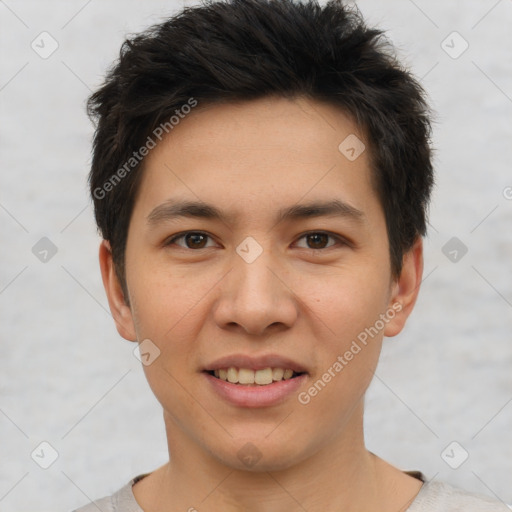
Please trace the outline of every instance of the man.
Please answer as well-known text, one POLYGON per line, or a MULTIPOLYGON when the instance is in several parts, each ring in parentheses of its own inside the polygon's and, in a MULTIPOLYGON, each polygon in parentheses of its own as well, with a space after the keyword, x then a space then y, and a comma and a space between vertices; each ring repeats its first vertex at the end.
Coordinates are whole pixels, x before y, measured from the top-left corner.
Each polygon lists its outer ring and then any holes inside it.
POLYGON ((420 85, 396 62, 380 31, 367 28, 359 15, 336 0, 325 5, 279 0, 233 0, 194 6, 124 43, 119 61, 89 103, 90 115, 98 120, 90 182, 97 223, 102 235, 100 266, 110 308, 121 337, 140 343, 147 380, 163 408, 170 462, 151 473, 137 476, 116 493, 79 510, 140 511, 369 511, 391 512, 507 510, 506 506, 438 482, 428 482, 420 472, 400 470, 365 449, 363 427, 364 397, 376 367, 384 337, 400 333, 417 299, 423 270, 422 239, 433 180, 428 109, 420 85))

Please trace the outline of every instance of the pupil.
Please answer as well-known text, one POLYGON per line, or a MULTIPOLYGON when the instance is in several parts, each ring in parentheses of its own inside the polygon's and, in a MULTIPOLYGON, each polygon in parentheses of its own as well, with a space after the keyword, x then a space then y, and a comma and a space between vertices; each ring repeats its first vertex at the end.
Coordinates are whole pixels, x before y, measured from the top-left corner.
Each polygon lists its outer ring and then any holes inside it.
POLYGON ((321 243, 323 242, 322 241, 326 242, 327 236, 326 234, 318 233, 314 234, 312 234, 308 235, 308 239, 310 243, 312 239, 313 240, 313 244, 312 242, 313 247, 311 248, 320 248, 316 246, 320 242, 320 245, 325 245, 321 243), (323 239, 319 242, 319 238, 323 239))
POLYGON ((204 244, 204 235, 196 233, 197 234, 190 234, 186 235, 187 246, 191 240, 192 239, 193 240, 192 245, 196 248, 202 248, 202 247, 204 244), (200 244, 200 240, 201 236, 203 239, 203 245, 200 244), (195 243, 199 241, 199 243, 200 247, 195 243))
MULTIPOLYGON (((318 246, 324 246, 327 241, 328 236, 326 234, 318 233, 308 235, 308 244, 314 246, 311 248, 321 248, 318 246)), ((204 234, 197 233, 194 233, 186 235, 187 246, 192 240, 192 246, 195 246, 197 248, 201 248, 204 246, 205 238, 204 234)))

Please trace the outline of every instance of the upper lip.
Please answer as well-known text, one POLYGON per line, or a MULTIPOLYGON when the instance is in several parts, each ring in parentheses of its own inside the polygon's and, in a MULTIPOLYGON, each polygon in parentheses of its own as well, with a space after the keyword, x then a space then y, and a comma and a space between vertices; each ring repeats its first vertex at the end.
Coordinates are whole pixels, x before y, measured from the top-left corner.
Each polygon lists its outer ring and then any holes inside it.
POLYGON ((297 373, 302 373, 307 372, 305 367, 289 358, 275 354, 269 354, 258 356, 251 356, 243 354, 234 354, 219 358, 205 366, 204 371, 211 371, 223 368, 233 367, 238 368, 251 369, 255 371, 267 368, 277 368, 290 369, 297 373))

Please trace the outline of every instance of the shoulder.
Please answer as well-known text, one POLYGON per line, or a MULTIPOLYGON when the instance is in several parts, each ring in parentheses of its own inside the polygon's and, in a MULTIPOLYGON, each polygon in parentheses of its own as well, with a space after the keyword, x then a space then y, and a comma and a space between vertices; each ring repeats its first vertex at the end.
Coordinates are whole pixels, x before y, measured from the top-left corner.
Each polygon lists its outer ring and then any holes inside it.
POLYGON ((143 512, 134 497, 132 487, 137 481, 148 475, 146 474, 136 476, 113 494, 96 500, 84 506, 74 510, 73 512, 98 512, 99 509, 103 512, 143 512))
POLYGON ((443 482, 433 482, 432 481, 424 484, 420 491, 406 512, 510 512, 509 507, 501 502, 479 494, 475 494, 452 486, 443 482))

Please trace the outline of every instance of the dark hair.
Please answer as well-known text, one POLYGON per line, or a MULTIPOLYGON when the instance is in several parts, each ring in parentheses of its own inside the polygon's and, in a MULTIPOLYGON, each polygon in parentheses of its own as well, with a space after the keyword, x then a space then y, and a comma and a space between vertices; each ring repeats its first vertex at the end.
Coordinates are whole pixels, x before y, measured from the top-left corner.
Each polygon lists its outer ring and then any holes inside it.
POLYGON ((103 238, 110 241, 115 267, 127 299, 124 258, 129 223, 142 174, 141 159, 134 159, 134 152, 145 145, 159 125, 166 123, 192 99, 202 105, 219 102, 246 101, 272 95, 290 98, 302 96, 338 107, 350 115, 364 133, 370 156, 373 183, 384 211, 390 247, 391 271, 394 277, 399 276, 404 252, 411 248, 417 237, 426 235, 426 215, 433 182, 430 141, 430 115, 423 90, 411 74, 398 63, 392 47, 380 30, 368 28, 357 9, 344 6, 341 0, 331 0, 322 7, 315 1, 299 3, 292 0, 205 0, 202 5, 184 8, 180 13, 123 42, 118 60, 108 73, 104 83, 88 100, 88 115, 97 121, 89 183, 94 205, 96 222, 103 238))

